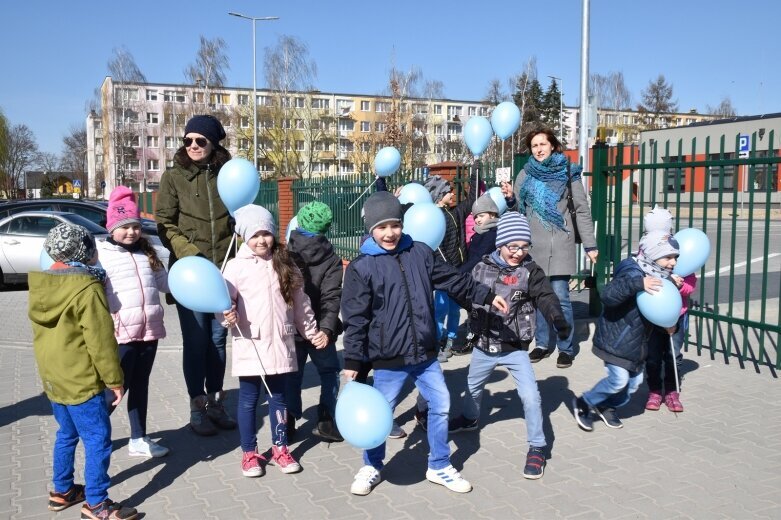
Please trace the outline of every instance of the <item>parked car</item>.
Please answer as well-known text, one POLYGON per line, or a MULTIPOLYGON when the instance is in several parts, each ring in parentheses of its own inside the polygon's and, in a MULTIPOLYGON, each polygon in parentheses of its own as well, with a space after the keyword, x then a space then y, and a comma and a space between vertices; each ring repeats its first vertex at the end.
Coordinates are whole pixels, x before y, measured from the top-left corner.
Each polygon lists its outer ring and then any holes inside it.
MULTIPOLYGON (((29 211, 14 214, 0 220, 0 283, 26 283, 28 272, 40 270, 40 256, 46 236, 51 228, 62 222, 80 225, 84 227, 94 236, 97 241, 106 240, 109 236, 108 231, 85 217, 72 213, 48 211, 29 211)), ((168 265, 169 252, 160 242, 158 236, 149 236, 148 238, 164 265, 168 265)))

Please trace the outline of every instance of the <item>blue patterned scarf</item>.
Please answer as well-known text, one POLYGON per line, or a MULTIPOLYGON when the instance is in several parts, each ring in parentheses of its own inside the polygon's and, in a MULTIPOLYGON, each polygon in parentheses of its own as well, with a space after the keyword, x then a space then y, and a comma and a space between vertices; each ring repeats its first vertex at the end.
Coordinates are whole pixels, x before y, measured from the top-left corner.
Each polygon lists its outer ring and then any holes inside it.
MULTIPOLYGON (((534 157, 530 157, 524 168, 526 177, 519 190, 520 206, 522 213, 527 205, 531 207, 536 217, 546 229, 550 229, 554 226, 567 232, 564 217, 558 209, 557 204, 565 195, 567 180, 567 158, 562 153, 556 152, 541 162, 537 161, 534 157)), ((572 164, 570 168, 573 183, 581 179, 582 166, 572 164)))

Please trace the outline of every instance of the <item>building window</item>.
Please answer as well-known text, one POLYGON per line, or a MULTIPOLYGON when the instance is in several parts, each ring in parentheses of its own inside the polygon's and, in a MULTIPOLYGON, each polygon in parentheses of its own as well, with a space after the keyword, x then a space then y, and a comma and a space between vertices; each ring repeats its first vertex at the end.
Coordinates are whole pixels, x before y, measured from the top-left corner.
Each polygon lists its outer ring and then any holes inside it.
POLYGON ((170 149, 174 149, 178 148, 178 140, 174 137, 165 137, 165 148, 170 149))
POLYGON ((344 99, 340 99, 336 101, 338 111, 342 112, 346 114, 353 110, 353 101, 344 99))
POLYGON ((326 151, 330 151, 331 149, 331 143, 327 141, 319 141, 315 142, 314 147, 315 151, 320 151, 318 152, 326 151))
POLYGON ((353 162, 346 162, 344 161, 339 164, 339 173, 343 174, 354 173, 355 170, 353 162))
POLYGON ((291 120, 289 119, 283 119, 281 123, 282 123, 282 128, 287 129, 291 129, 291 120))
POLYGON ((185 102, 186 98, 184 93, 180 91, 166 90, 163 93, 163 97, 164 101, 169 102, 174 102, 181 103, 185 102))
POLYGON ((245 94, 238 94, 237 101, 238 105, 246 106, 249 105, 249 95, 245 94))
POLYGON ((428 113, 428 109, 426 105, 424 104, 413 104, 413 112, 417 114, 426 114, 428 113))
POLYGON ((147 123, 150 124, 159 124, 159 114, 157 113, 147 113, 147 123))
POLYGON ((295 147, 296 151, 304 151, 304 141, 302 140, 296 140, 295 145, 295 147))
POLYGON ((457 124, 451 124, 453 123, 449 124, 447 130, 449 135, 460 135, 461 133, 461 125, 457 124))
POLYGON ((451 118, 458 116, 460 117, 462 114, 462 106, 448 105, 447 110, 448 117, 451 118))
POLYGON ((257 95, 257 105, 262 106, 273 106, 273 98, 270 96, 263 95, 259 95, 258 97, 257 95))
POLYGON ((139 147, 140 145, 140 139, 138 135, 130 135, 126 137, 125 144, 126 147, 139 147))
POLYGON ((371 130, 371 122, 367 121, 361 121, 361 132, 370 132, 371 130))
MULTIPOLYGON (((778 163, 770 165, 768 164, 758 164, 753 166, 749 166, 749 174, 748 181, 749 191, 762 192, 778 192, 778 163)), ((768 158, 768 150, 758 150, 751 157, 758 158, 768 158)))
POLYGON ((210 103, 217 105, 230 105, 230 95, 222 93, 210 93, 210 103))
MULTIPOLYGON (((735 165, 714 165, 708 167, 708 190, 712 192, 719 192, 720 181, 722 182, 723 190, 730 192, 734 191, 734 181, 735 165)), ((721 160, 720 154, 710 154, 709 161, 717 161, 721 160)), ((735 153, 723 153, 723 159, 735 159, 735 153)))
POLYGON ((370 171, 370 167, 369 163, 365 162, 364 162, 362 163, 361 164, 361 172, 364 173, 369 173, 370 171))
POLYGON ((134 88, 119 88, 115 91, 117 92, 117 96, 120 100, 125 102, 132 101, 138 101, 139 99, 138 93, 138 89, 134 88))
POLYGON ((249 141, 249 139, 244 138, 240 138, 238 142, 238 149, 241 150, 249 150, 250 146, 249 141))
POLYGON ((381 102, 377 101, 379 102, 375 102, 375 111, 381 113, 386 112, 390 112, 391 110, 391 103, 389 102, 381 102))
POLYGON ((176 114, 176 123, 174 123, 174 114, 170 113, 164 113, 164 121, 166 125, 171 125, 171 126, 175 124, 180 125, 183 129, 185 125, 185 114, 176 114))
POLYGON ((471 106, 469 107, 468 108, 468 115, 471 116, 476 116, 477 114, 477 107, 471 106))
POLYGON ((146 100, 149 101, 157 101, 158 99, 158 90, 148 89, 146 92, 146 100))
POLYGON ((311 107, 314 109, 322 109, 324 110, 329 108, 330 104, 328 99, 318 98, 312 98, 311 107))
POLYGON ((139 159, 129 159, 126 164, 126 169, 129 170, 140 170, 140 164, 138 160, 139 159))
MULTIPOLYGON (((673 193, 684 193, 686 184, 685 181, 685 169, 681 167, 672 167, 664 169, 665 183, 665 191, 673 193)), ((674 157, 663 158, 664 162, 676 164, 679 163, 685 163, 685 158, 683 157, 674 156, 674 157)))
POLYGON ((435 135, 443 135, 443 125, 439 124, 441 125, 435 125, 434 127, 434 131, 435 135))
POLYGON ((349 132, 354 131, 354 124, 355 122, 351 119, 339 119, 338 126, 340 133, 349 132))
POLYGON ((483 106, 479 108, 479 115, 483 117, 486 117, 488 114, 488 108, 483 106))
POLYGON ((146 146, 148 147, 155 148, 159 147, 159 137, 157 136, 147 136, 146 139, 146 146))
POLYGON ((328 167, 327 163, 321 162, 313 162, 311 168, 312 166, 312 172, 315 173, 327 173, 328 171, 328 167))
POLYGON ((372 150, 372 144, 369 142, 362 142, 361 145, 361 151, 363 152, 370 153, 372 150))
POLYGON ((159 160, 155 159, 151 159, 147 160, 147 170, 150 171, 158 171, 159 169, 159 160))
POLYGON ((439 115, 443 114, 442 113, 442 105, 440 104, 435 104, 434 107, 434 114, 439 115))
POLYGON ((249 117, 247 116, 241 116, 240 119, 240 127, 243 128, 249 128, 250 126, 249 117))
POLYGON ((294 100, 294 107, 297 108, 304 108, 305 106, 305 98, 303 97, 295 97, 294 100))
POLYGON ((370 101, 363 100, 360 104, 361 110, 362 111, 370 111, 370 101))
POLYGON ((375 131, 380 132, 384 132, 386 128, 386 123, 382 122, 376 122, 375 125, 375 131))

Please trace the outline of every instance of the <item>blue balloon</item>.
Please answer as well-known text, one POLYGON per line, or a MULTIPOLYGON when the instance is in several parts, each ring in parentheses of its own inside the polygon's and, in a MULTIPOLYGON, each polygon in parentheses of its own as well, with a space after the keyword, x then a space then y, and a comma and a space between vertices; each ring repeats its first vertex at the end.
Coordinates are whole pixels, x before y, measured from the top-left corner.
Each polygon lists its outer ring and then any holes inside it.
POLYGON ((705 264, 709 256, 711 248, 710 242, 706 234, 700 230, 695 228, 686 228, 673 235, 679 245, 679 255, 676 265, 672 272, 680 276, 687 276, 701 269, 705 264))
POLYGON ((671 327, 676 324, 680 316, 680 312, 682 307, 682 299, 680 293, 673 283, 668 280, 662 280, 662 287, 658 292, 652 293, 644 291, 640 292, 636 298, 637 304, 640 311, 647 320, 661 327, 671 327))
POLYGON ((504 195, 499 187, 491 187, 487 192, 488 194, 497 206, 499 210, 499 215, 502 215, 507 209, 507 204, 504 195))
POLYGON ((467 146, 475 157, 479 157, 487 148, 493 135, 493 131, 491 125, 487 119, 483 117, 471 117, 464 126, 463 133, 463 139, 467 146))
POLYGON ((375 157, 374 164, 376 174, 381 177, 386 177, 391 175, 397 171, 401 163, 401 157, 399 151, 393 147, 384 147, 378 151, 375 157))
POLYGON ((180 305, 197 312, 212 313, 222 312, 231 309, 231 300, 226 283, 219 269, 207 259, 199 256, 189 256, 177 260, 171 267, 168 274, 168 282, 171 293, 180 305))
POLYGON ((49 269, 54 262, 54 260, 47 254, 46 250, 42 248, 39 257, 39 263, 41 271, 45 271, 49 269))
POLYGON ((390 405, 385 397, 377 390, 371 386, 351 381, 345 385, 336 403, 335 418, 339 431, 346 441, 358 448, 365 449, 375 448, 384 442, 392 428, 393 417, 390 405))
POLYGON ((231 215, 238 209, 255 201, 260 188, 260 178, 252 162, 242 158, 233 158, 225 163, 220 170, 217 179, 217 185, 219 196, 231 215))
POLYGON ((294 216, 290 221, 287 228, 286 232, 286 236, 285 239, 286 243, 289 242, 291 233, 294 229, 298 227, 298 225, 297 216, 294 216))
POLYGON ((410 183, 403 186, 399 194, 399 200, 401 204, 432 203, 432 198, 427 188, 418 183, 410 183))
POLYGON ((521 112, 516 104, 508 101, 499 104, 492 113, 491 118, 491 124, 495 133, 500 139, 504 140, 511 136, 519 128, 521 120, 521 112))
POLYGON ((436 250, 440 245, 445 235, 446 224, 444 215, 441 209, 432 202, 415 204, 409 208, 404 215, 404 221, 403 228, 405 233, 411 236, 413 240, 426 243, 432 250, 436 250))

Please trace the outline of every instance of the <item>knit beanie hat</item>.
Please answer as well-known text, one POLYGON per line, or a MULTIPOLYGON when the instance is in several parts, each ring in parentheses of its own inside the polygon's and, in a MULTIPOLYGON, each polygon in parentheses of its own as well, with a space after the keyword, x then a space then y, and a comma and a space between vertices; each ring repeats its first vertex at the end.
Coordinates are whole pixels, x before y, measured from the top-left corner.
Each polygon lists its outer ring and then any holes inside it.
POLYGON ((319 201, 314 201, 307 204, 300 209, 296 217, 299 227, 311 233, 324 233, 331 225, 333 218, 333 214, 329 206, 319 201))
POLYGON ((679 255, 679 245, 676 239, 667 231, 654 231, 644 234, 640 241, 639 248, 639 254, 651 261, 655 261, 661 258, 671 255, 679 255))
POLYGON ((96 251, 96 244, 93 236, 82 226, 65 223, 60 223, 50 230, 44 243, 44 249, 49 256, 56 262, 78 262, 86 265, 93 257, 96 251))
POLYGON ((260 231, 267 231, 276 236, 276 226, 272 214, 262 206, 251 204, 237 209, 234 213, 236 222, 235 225, 235 230, 242 238, 246 242, 260 231))
POLYGON ((447 194, 451 192, 451 188, 449 183, 445 179, 438 175, 434 175, 429 177, 428 178, 424 185, 428 190, 432 198, 433 203, 437 203, 447 194))
POLYGON ((366 201, 363 206, 365 225, 367 232, 371 233, 374 228, 381 224, 394 221, 401 222, 403 214, 401 205, 398 199, 388 191, 374 192, 366 201))
POLYGON ((648 233, 654 231, 662 231, 666 233, 671 233, 673 222, 673 217, 669 210, 665 208, 661 208, 656 204, 653 209, 643 217, 645 232, 648 233))
POLYGON ((531 244, 531 230, 527 218, 523 215, 514 211, 508 211, 501 216, 497 228, 497 232, 495 244, 498 248, 511 242, 520 241, 524 241, 531 244))
POLYGON ((111 233, 118 228, 128 224, 141 224, 139 209, 136 203, 135 195, 130 188, 123 186, 118 186, 111 192, 108 204, 106 228, 111 233))
POLYGON ((472 206, 472 215, 476 216, 481 213, 493 213, 497 215, 500 213, 498 207, 490 195, 484 194, 475 201, 472 206))
POLYGON ((218 145, 219 142, 226 137, 225 131, 219 120, 213 116, 209 115, 196 115, 187 122, 184 135, 191 133, 197 133, 202 135, 208 139, 214 145, 218 145))

